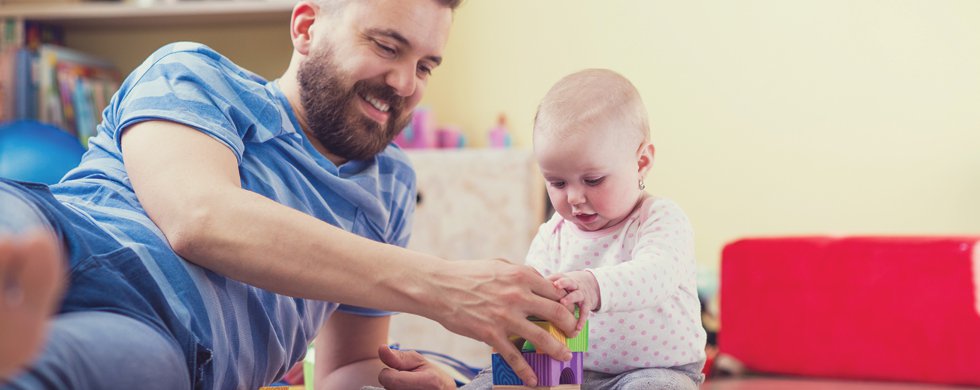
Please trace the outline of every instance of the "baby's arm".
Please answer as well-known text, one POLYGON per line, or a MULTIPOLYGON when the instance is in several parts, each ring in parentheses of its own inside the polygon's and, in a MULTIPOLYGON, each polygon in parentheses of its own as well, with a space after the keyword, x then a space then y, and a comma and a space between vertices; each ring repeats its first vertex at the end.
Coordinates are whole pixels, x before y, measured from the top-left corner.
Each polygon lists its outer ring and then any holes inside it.
POLYGON ((693 288, 695 268, 693 232, 686 216, 676 204, 661 198, 647 210, 644 220, 635 232, 636 236, 635 245, 631 251, 632 258, 628 261, 612 266, 599 267, 592 270, 600 287, 601 311, 606 312, 622 312, 650 308, 662 303, 681 288, 693 288))
POLYGON ((548 276, 548 280, 552 281, 556 287, 564 289, 568 294, 559 301, 563 305, 573 310, 576 305, 580 308, 580 312, 577 325, 577 330, 582 330, 590 312, 598 310, 601 305, 599 287, 598 282, 592 272, 588 271, 570 271, 570 272, 555 274, 548 276))

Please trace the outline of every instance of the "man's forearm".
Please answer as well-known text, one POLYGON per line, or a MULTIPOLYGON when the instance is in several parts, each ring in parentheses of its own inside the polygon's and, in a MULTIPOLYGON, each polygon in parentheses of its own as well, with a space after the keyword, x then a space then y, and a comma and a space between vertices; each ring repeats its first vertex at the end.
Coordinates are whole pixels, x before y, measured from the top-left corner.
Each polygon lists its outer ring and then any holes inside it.
POLYGON ((169 233, 168 237, 177 252, 190 261, 234 279, 285 295, 353 304, 387 310, 406 311, 425 305, 417 276, 439 265, 442 259, 390 245, 377 243, 353 234, 249 191, 240 189, 229 189, 210 194, 206 199, 192 200, 180 229, 169 233))

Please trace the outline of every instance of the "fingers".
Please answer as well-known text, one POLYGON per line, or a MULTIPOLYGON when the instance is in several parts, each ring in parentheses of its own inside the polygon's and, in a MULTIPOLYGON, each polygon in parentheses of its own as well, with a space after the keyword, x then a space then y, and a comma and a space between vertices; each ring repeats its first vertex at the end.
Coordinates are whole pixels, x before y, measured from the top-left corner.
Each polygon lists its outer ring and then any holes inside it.
POLYGON ((564 290, 568 291, 579 290, 579 285, 575 279, 567 277, 563 277, 558 279, 554 282, 555 286, 564 290))
POLYGON ((381 345, 378 349, 378 355, 382 362, 388 366, 397 370, 404 371, 409 371, 417 369, 424 365, 426 361, 420 354, 414 351, 398 351, 392 350, 386 345, 381 345))
POLYGON ((398 390, 408 390, 439 389, 432 379, 432 375, 425 372, 401 371, 387 367, 382 369, 378 376, 378 381, 385 389, 398 390))
POLYGON ((385 345, 381 345, 378 350, 379 357, 388 367, 383 368, 378 375, 378 381, 385 389, 412 390, 430 390, 455 389, 455 384, 452 378, 444 372, 428 364, 426 360, 418 353, 414 351, 398 351, 392 350, 385 345))
POLYGON ((551 300, 556 301, 566 295, 565 291, 559 287, 555 286, 554 282, 542 277, 532 267, 524 267, 534 273, 531 277, 523 278, 534 294, 551 300))
MULTIPOLYGON (((491 345, 498 354, 503 358, 518 377, 524 382, 525 386, 532 387, 537 385, 537 379, 533 370, 516 347, 508 342, 496 342, 491 345)), ((534 344, 536 348, 540 351, 541 349, 538 344, 534 344)), ((549 339, 552 336, 548 335, 549 339)))
POLYGON ((59 255, 59 250, 56 240, 48 234, 39 232, 28 235, 20 249, 15 255, 25 260, 20 262, 20 274, 15 276, 25 292, 24 303, 29 307, 35 307, 49 315, 54 308, 56 297, 60 295, 63 283, 63 261, 59 255))
MULTIPOLYGON (((571 358, 571 354, 566 345, 558 340, 547 331, 529 321, 523 321, 519 326, 517 330, 519 335, 529 341, 534 345, 538 352, 547 354, 556 359, 566 361, 571 358)), ((568 316, 573 320, 570 324, 571 328, 575 326, 575 320, 571 313, 566 310, 561 306, 557 306, 561 312, 568 316)), ((574 332, 569 332, 562 330, 567 335, 571 335, 568 337, 574 337, 574 332)))
POLYGON ((591 310, 582 308, 581 304, 579 307, 580 308, 579 313, 579 318, 576 327, 576 331, 582 331, 588 318, 590 316, 591 310))

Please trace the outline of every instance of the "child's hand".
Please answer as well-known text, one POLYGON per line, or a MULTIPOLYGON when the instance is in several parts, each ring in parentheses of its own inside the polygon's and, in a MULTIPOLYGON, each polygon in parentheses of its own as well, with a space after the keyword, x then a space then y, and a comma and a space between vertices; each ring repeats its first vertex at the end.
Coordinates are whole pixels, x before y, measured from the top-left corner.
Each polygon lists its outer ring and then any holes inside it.
POLYGON ((601 306, 598 282, 590 271, 571 271, 571 272, 549 275, 548 280, 552 281, 556 287, 563 289, 569 293, 558 302, 572 310, 576 304, 581 308, 576 330, 582 330, 590 312, 597 310, 601 306))

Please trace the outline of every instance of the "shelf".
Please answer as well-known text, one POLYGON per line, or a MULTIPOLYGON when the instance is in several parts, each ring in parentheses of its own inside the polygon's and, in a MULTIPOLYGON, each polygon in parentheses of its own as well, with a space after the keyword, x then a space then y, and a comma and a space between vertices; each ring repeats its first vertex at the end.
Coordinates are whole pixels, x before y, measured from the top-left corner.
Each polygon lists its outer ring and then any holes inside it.
POLYGON ((127 3, 106 2, 23 4, 0 5, 0 18, 21 18, 27 20, 42 21, 69 27, 104 28, 143 26, 164 26, 256 22, 270 22, 281 21, 286 24, 296 0, 200 0, 143 6, 127 3))

